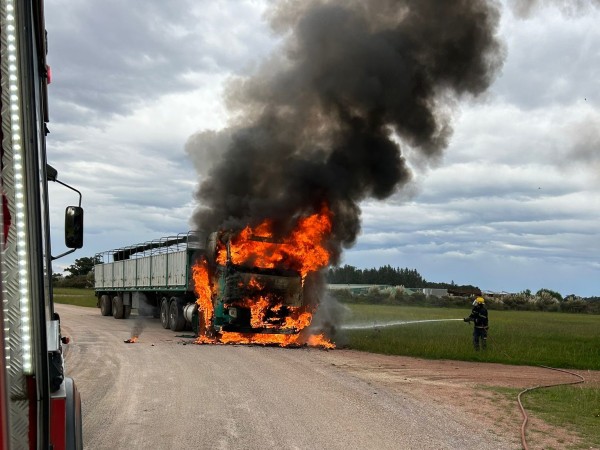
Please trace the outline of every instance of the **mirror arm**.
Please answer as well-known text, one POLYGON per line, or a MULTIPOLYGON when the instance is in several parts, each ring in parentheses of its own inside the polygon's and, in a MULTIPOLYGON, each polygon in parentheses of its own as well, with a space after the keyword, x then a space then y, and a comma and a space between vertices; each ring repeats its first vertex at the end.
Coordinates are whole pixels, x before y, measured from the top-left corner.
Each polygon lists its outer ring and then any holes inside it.
MULTIPOLYGON (((78 207, 81 208, 82 199, 82 195, 80 191, 74 188, 67 184, 62 182, 57 179, 57 171, 51 166, 47 163, 47 180, 52 181, 58 183, 75 192, 79 195, 79 202, 78 207)), ((50 255, 51 261, 53 261, 76 251, 78 249, 74 248, 59 255, 55 256, 50 255)))
POLYGON ((82 196, 81 192, 65 183, 62 182, 57 179, 55 179, 51 181, 53 181, 58 183, 66 187, 71 190, 76 192, 79 196, 79 205, 77 206, 81 207, 82 197, 82 196))
POLYGON ((69 254, 72 253, 78 249, 73 248, 75 249, 71 249, 59 255, 55 256, 51 256, 51 260, 53 261, 69 254))

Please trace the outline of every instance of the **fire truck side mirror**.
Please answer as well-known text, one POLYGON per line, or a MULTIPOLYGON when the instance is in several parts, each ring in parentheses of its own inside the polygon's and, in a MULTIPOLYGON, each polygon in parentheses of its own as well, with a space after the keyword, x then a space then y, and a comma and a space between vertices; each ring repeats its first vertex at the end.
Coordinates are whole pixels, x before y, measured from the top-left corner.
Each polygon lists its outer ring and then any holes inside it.
POLYGON ((83 221, 84 213, 83 208, 76 206, 67 206, 65 213, 65 243, 68 248, 75 249, 83 248, 83 221))

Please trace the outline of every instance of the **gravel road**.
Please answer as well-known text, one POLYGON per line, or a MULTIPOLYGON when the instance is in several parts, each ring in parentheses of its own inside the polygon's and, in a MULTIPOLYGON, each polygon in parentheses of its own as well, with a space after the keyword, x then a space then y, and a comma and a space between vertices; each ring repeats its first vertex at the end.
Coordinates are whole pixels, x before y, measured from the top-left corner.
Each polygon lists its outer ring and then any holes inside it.
MULTIPOLYGON (((477 427, 472 418, 432 399, 417 397, 391 389, 375 377, 363 377, 339 364, 338 352, 313 349, 285 349, 259 346, 195 345, 188 332, 178 333, 163 329, 157 319, 140 319, 133 316, 128 320, 116 320, 111 317, 102 317, 97 309, 57 304, 64 334, 72 339, 66 347, 67 375, 74 377, 82 396, 84 445, 86 449, 172 449, 193 448, 243 449, 515 449, 515 442, 477 427), (135 326, 144 327, 137 344, 124 344, 135 326)), ((343 351, 344 361, 359 365, 364 353, 343 351)))

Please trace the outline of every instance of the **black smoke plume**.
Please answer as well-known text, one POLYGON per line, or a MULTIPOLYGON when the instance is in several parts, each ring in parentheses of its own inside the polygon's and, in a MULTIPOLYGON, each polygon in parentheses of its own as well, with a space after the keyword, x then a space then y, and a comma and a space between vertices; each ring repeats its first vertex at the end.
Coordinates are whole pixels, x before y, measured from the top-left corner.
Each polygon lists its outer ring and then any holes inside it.
POLYGON ((270 13, 272 27, 284 37, 282 51, 265 62, 253 77, 233 81, 227 93, 227 100, 233 119, 230 127, 218 133, 211 132, 193 136, 188 143, 188 151, 195 159, 208 157, 206 148, 217 147, 213 169, 203 176, 196 195, 200 205, 193 217, 194 224, 203 230, 236 229, 271 218, 282 233, 288 231, 298 217, 314 213, 327 203, 333 214, 333 230, 330 244, 334 263, 338 261, 342 248, 352 246, 360 230, 360 201, 367 198, 386 199, 412 178, 401 149, 408 148, 429 159, 436 158, 447 145, 452 132, 450 121, 453 105, 463 96, 475 96, 488 89, 503 61, 503 49, 496 35, 500 16, 499 5, 491 0, 346 0, 342 1, 285 1, 277 3, 270 13))

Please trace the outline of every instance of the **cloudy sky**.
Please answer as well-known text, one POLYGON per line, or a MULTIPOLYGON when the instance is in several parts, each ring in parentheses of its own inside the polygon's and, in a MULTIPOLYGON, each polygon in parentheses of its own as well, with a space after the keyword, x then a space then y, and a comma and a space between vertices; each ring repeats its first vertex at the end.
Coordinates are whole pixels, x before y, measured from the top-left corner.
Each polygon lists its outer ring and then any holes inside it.
MULTIPOLYGON (((501 71, 486 94, 459 102, 451 112, 454 132, 441 159, 424 163, 407 155, 414 173, 412 182, 384 201, 369 200, 362 203, 362 231, 355 246, 344 253, 342 264, 373 268, 386 264, 417 269, 427 280, 476 285, 485 290, 511 292, 544 288, 585 296, 600 295, 600 26, 600 2, 572 2, 533 2, 530 8, 515 8, 503 3, 499 33, 506 55, 501 71)), ((275 0, 175 0, 46 0, 46 22, 53 79, 50 89, 49 163, 59 170, 59 179, 81 190, 85 212, 85 248, 56 262, 58 272, 79 257, 188 230, 200 173, 207 171, 186 154, 186 143, 195 133, 226 128, 229 116, 223 95, 231 78, 251 76, 282 44, 264 16, 275 0)), ((63 252, 61 211, 78 200, 72 192, 53 184, 51 190, 53 253, 63 252)))

